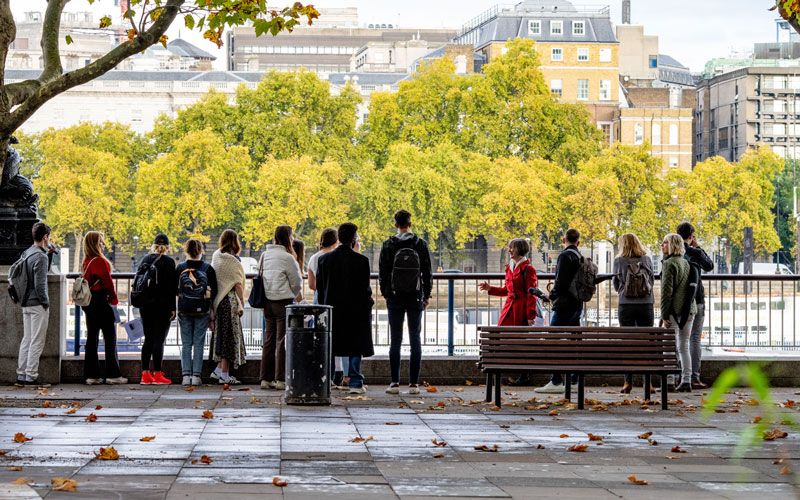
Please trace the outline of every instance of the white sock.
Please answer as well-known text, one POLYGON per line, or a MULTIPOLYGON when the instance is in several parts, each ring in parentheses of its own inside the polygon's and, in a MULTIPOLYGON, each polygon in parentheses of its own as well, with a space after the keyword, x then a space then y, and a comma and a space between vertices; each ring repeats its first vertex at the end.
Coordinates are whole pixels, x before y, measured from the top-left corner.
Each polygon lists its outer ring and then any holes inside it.
POLYGON ((220 368, 218 366, 214 371, 215 374, 220 375, 222 373, 220 368))
POLYGON ((229 377, 229 373, 227 372, 221 372, 220 374, 222 379, 225 380, 227 380, 229 377))

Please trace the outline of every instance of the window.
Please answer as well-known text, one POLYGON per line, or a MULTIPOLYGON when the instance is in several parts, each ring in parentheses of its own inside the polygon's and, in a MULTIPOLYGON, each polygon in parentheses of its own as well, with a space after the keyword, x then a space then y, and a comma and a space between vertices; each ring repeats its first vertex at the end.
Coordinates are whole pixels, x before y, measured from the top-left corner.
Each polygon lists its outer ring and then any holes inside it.
POLYGON ((658 66, 657 56, 655 55, 650 55, 649 58, 649 65, 648 63, 649 68, 657 68, 658 66))
POLYGON ((672 168, 677 168, 679 164, 678 161, 678 157, 672 156, 669 160, 669 167, 672 168))
POLYGON ((562 61, 563 59, 563 49, 561 48, 552 48, 551 51, 551 61, 562 61))
POLYGON ((604 49, 600 49, 599 54, 599 61, 602 62, 611 62, 611 59, 612 53, 611 49, 605 48, 604 49))
POLYGON ((573 35, 578 36, 583 36, 585 33, 585 25, 583 21, 574 21, 572 24, 573 31, 573 35))
POLYGON ((644 138, 643 135, 643 127, 640 123, 635 125, 634 134, 634 144, 638 145, 643 143, 644 138))
POLYGON ((672 124, 670 125, 669 134, 669 144, 672 145, 677 145, 678 143, 678 125, 676 124, 672 124))
POLYGON ((528 27, 529 35, 533 36, 542 34, 541 33, 541 21, 537 20, 530 20, 528 24, 528 27))
POLYGON ((560 97, 562 96, 563 83, 561 79, 552 79, 551 82, 550 89, 551 87, 551 93, 560 97))
POLYGON ((604 137, 605 144, 611 145, 612 141, 612 128, 611 124, 607 123, 605 123, 600 125, 600 127, 603 133, 604 137))
POLYGON ((600 80, 599 91, 599 100, 611 100, 611 80, 600 80))
POLYGON ((587 48, 578 48, 577 51, 577 60, 580 61, 584 62, 589 60, 589 49, 587 48))
POLYGON ((661 125, 657 123, 653 123, 651 132, 652 136, 651 141, 653 145, 661 145, 661 125))
POLYGON ((677 108, 681 106, 682 100, 682 89, 675 87, 671 87, 669 90, 669 97, 670 107, 677 108))
POLYGON ((588 95, 589 83, 588 79, 578 79, 577 82, 577 100, 588 100, 588 95))
POLYGON ((551 35, 562 35, 563 33, 563 21, 558 20, 560 21, 551 21, 550 26, 551 35))
POLYGON ((774 123, 773 126, 772 131, 772 135, 779 135, 781 136, 786 135, 786 125, 781 123, 774 123))

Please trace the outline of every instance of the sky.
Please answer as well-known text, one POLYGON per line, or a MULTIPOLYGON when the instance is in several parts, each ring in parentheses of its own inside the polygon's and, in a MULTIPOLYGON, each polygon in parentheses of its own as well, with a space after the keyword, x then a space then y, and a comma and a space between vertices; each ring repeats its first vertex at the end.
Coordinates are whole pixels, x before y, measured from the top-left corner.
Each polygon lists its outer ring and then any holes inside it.
MULTIPOLYGON (((694 72, 700 72, 709 59, 728 56, 732 49, 752 49, 753 42, 772 42, 776 40, 775 13, 768 10, 773 0, 632 0, 632 23, 645 26, 645 34, 659 36, 659 52, 675 58, 694 72)), ((317 8, 334 7, 358 7, 360 24, 376 23, 391 23, 403 27, 436 28, 440 27, 457 28, 470 19, 499 3, 513 4, 517 1, 466 0, 310 0, 317 8)), ((225 69, 225 51, 204 40, 199 33, 189 33, 182 22, 176 22, 168 33, 171 39, 181 37, 218 56, 215 67, 225 69)), ((97 0, 91 7, 87 0, 73 0, 66 6, 68 11, 93 11, 98 22, 102 15, 119 13, 112 0, 97 0)), ((25 11, 38 10, 44 12, 46 0, 11 0, 12 13, 20 20, 25 11)), ((621 0, 576 0, 577 5, 611 6, 611 18, 614 23, 621 23, 621 0)), ((276 4, 289 5, 294 0, 275 0, 276 4)))

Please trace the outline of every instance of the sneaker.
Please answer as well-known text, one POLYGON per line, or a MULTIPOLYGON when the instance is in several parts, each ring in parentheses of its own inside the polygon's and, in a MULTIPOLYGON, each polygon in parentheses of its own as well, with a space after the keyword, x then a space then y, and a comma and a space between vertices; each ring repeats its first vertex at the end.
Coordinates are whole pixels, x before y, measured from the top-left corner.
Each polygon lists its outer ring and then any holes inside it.
POLYGON ((112 378, 107 378, 105 381, 106 384, 113 385, 126 384, 128 383, 128 379, 122 376, 118 377, 112 378))
POLYGON ((143 371, 141 376, 140 385, 152 385, 153 383, 153 376, 151 372, 147 371, 143 371))
POLYGON ((155 372, 154 371, 153 376, 152 384, 157 385, 167 385, 171 384, 171 380, 165 377, 163 373, 164 372, 155 372))
POLYGON ((553 382, 548 382, 544 387, 538 388, 533 391, 537 393, 559 394, 564 393, 565 388, 563 384, 558 384, 558 385, 551 383, 553 382))
POLYGON ((51 386, 51 384, 47 383, 41 382, 37 379, 32 381, 25 380, 24 383, 25 386, 36 386, 45 388, 51 386))
POLYGON ((335 390, 348 390, 349 388, 348 386, 344 385, 334 385, 333 388, 335 390))
POLYGON ((281 390, 281 391, 286 389, 286 386, 285 381, 276 381, 275 384, 274 388, 277 390, 281 390))
POLYGON ((366 387, 350 387, 349 389, 349 393, 352 394, 362 394, 366 393, 366 387))
POLYGON ((104 382, 102 378, 87 378, 85 382, 87 386, 88 385, 100 385, 104 382))
POLYGON ((341 387, 343 384, 344 379, 344 375, 343 371, 335 371, 333 379, 333 385, 337 387, 341 387))
POLYGON ((192 377, 189 375, 186 375, 182 376, 182 385, 184 386, 188 386, 192 385, 192 377))
POLYGON ((16 387, 24 387, 25 383, 25 382, 24 378, 18 378, 16 382, 13 385, 16 387))
POLYGON ((214 370, 210 375, 211 378, 218 380, 221 378, 221 373, 216 370, 214 370))
POLYGON ((272 388, 272 382, 266 381, 267 380, 262 380, 260 383, 260 388, 263 390, 267 390, 272 388))
POLYGON ((241 381, 240 381, 235 377, 231 375, 230 375, 226 378, 222 378, 221 376, 218 383, 221 384, 236 385, 241 384, 241 381))
POLYGON ((409 394, 411 395, 415 395, 420 393, 420 390, 418 385, 416 384, 409 384, 409 394))
POLYGON ((201 376, 192 376, 191 379, 191 385, 194 386, 200 386, 202 385, 202 381, 201 376))
POLYGON ((384 391, 388 394, 399 394, 399 383, 393 383, 384 391))

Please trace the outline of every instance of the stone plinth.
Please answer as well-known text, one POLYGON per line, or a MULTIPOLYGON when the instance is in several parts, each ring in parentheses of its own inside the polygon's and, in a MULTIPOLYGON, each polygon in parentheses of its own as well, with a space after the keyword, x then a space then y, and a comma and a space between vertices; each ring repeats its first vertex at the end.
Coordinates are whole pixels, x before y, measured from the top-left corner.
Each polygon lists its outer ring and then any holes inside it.
MULTIPOLYGON (((66 311, 65 301, 66 297, 66 280, 63 275, 51 273, 48 277, 48 290, 50 301, 48 330, 44 349, 40 359, 39 380, 50 383, 59 383, 61 375, 60 355, 65 341, 66 311)), ((7 268, 0 273, 0 340, 0 384, 13 383, 17 378, 16 372, 19 347, 23 334, 22 310, 20 306, 12 302, 8 294, 8 281, 7 268)))

